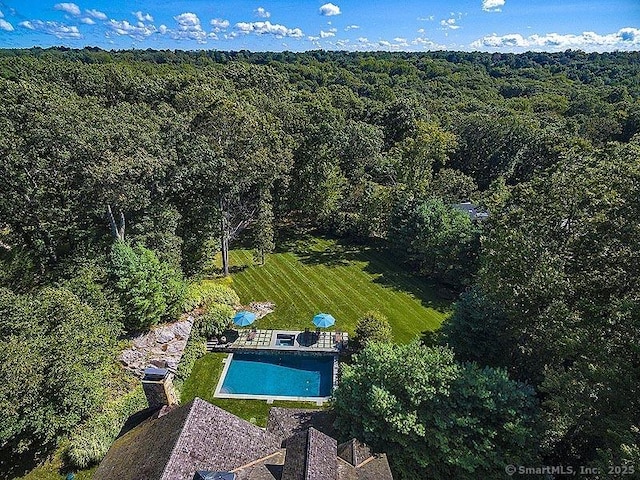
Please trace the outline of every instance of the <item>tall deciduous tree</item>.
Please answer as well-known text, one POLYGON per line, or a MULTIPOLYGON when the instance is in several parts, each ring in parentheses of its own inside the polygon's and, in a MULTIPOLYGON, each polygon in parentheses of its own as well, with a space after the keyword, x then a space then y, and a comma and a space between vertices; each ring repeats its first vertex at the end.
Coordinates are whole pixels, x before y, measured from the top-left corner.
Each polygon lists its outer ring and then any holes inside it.
POLYGON ((217 215, 224 273, 229 274, 228 254, 230 242, 257 218, 260 192, 271 189, 276 180, 288 170, 290 156, 285 137, 280 129, 276 118, 259 110, 249 103, 240 100, 226 99, 215 101, 211 104, 197 110, 191 119, 186 141, 182 146, 182 166, 178 179, 181 183, 182 198, 194 203, 197 211, 217 215))
POLYGON ((408 254, 408 259, 420 272, 458 288, 470 284, 477 268, 477 258, 479 247, 479 225, 471 221, 467 214, 450 206, 437 199, 421 201, 405 195, 399 198, 392 213, 389 236, 396 246, 408 254))
POLYGON ((396 476, 401 479, 431 478, 436 479, 457 479, 500 478, 507 464, 525 465, 535 464, 537 453, 536 425, 537 409, 533 389, 509 379, 504 370, 482 369, 473 364, 458 364, 454 360, 452 351, 443 347, 429 348, 416 344, 402 345, 371 343, 356 357, 353 364, 343 366, 341 382, 335 394, 335 406, 338 428, 347 436, 355 436, 375 448, 388 453, 396 476))
POLYGON ((4 412, 0 424, 0 449, 17 453, 32 448, 45 449, 98 409, 106 395, 104 378, 115 359, 119 329, 118 325, 105 319, 99 311, 89 306, 68 290, 48 288, 30 295, 17 295, 5 289, 0 289, 0 312, 2 316, 0 327, 0 406, 4 412))
POLYGON ((637 141, 624 146, 611 145, 602 155, 594 157, 571 153, 548 175, 513 189, 498 213, 490 218, 491 227, 483 248, 483 265, 480 277, 483 290, 508 317, 511 353, 518 376, 536 383, 544 395, 544 408, 549 427, 545 438, 549 459, 585 465, 605 459, 612 465, 628 460, 623 446, 638 438, 640 359, 638 353, 640 318, 638 303, 640 292, 640 223, 636 220, 640 206, 640 146, 637 141))

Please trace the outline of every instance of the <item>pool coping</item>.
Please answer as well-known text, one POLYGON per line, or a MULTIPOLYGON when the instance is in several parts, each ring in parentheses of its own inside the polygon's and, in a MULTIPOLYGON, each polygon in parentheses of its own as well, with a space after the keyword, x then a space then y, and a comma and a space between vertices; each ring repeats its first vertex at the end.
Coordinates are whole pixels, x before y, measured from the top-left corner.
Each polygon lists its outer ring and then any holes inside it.
MULTIPOLYGON (((247 394, 239 394, 221 393, 222 387, 232 360, 235 353, 231 352, 222 360, 225 365, 223 368, 214 393, 214 398, 231 399, 258 400, 266 400, 268 404, 278 401, 289 401, 312 402, 319 406, 330 400, 332 396, 318 397, 306 397, 286 396, 247 394)), ((337 387, 338 355, 333 353, 333 374, 332 391, 337 387)), ((253 349, 242 352, 238 350, 238 353, 258 353, 253 349)), ((283 353, 295 353, 292 351, 283 351, 283 353)), ((312 353, 320 354, 320 352, 314 352, 312 353)))

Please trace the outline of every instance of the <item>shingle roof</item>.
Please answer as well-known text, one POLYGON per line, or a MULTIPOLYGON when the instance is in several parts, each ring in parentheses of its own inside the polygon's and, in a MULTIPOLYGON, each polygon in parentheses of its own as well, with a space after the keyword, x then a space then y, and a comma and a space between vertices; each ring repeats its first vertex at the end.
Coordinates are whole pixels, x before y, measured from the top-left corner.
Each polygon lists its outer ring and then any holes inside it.
POLYGON ((304 431, 296 434, 286 441, 286 456, 281 480, 337 480, 337 444, 336 440, 311 427, 304 431))
POLYGON ((200 399, 196 398, 193 402, 171 411, 164 416, 147 421, 115 441, 94 475, 94 480, 191 480, 196 470, 230 471, 279 450, 280 440, 262 429, 200 399))
POLYGON ((357 467, 372 456, 370 448, 366 445, 354 438, 339 445, 337 453, 340 457, 354 466, 357 467))
POLYGON ((325 410, 301 409, 295 409, 272 407, 269 413, 267 425, 267 431, 279 437, 284 441, 296 433, 301 432, 311 427, 329 436, 333 437, 337 437, 333 424, 336 416, 333 412, 325 410))
POLYGON ((379 454, 359 466, 356 470, 358 473, 358 480, 393 480, 392 473, 387 458, 385 454, 379 454))
POLYGON ((267 431, 262 429, 196 397, 192 402, 181 407, 163 409, 117 439, 94 474, 94 480, 192 480, 196 471, 234 472, 239 480, 393 480, 385 454, 371 456, 369 448, 355 439, 337 446, 337 441, 325 432, 333 432, 333 413, 325 411, 277 408, 271 408, 267 431), (280 448, 281 442, 287 449, 280 448))

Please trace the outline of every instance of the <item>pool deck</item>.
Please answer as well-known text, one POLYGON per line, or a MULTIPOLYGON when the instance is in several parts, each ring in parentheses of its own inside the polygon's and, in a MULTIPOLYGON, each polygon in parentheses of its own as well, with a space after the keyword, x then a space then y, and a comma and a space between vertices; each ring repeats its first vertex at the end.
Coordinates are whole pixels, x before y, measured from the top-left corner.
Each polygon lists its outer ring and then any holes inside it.
POLYGON ((222 344, 215 344, 209 341, 207 346, 210 351, 219 352, 231 352, 243 350, 267 350, 330 353, 339 353, 347 346, 348 336, 347 332, 325 331, 315 332, 315 331, 263 330, 242 329, 237 332, 238 336, 229 342, 222 344), (283 337, 293 338, 292 345, 280 344, 283 337))

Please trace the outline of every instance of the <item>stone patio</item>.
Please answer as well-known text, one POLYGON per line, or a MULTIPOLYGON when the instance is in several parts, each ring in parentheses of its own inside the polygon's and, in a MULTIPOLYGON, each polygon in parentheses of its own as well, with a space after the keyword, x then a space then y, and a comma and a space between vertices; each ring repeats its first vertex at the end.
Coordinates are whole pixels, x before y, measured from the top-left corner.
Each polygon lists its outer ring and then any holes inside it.
POLYGON ((347 332, 327 331, 302 331, 250 329, 242 329, 237 331, 237 338, 223 344, 211 342, 207 344, 209 351, 263 350, 302 351, 317 352, 327 352, 338 353, 346 347, 348 342, 348 336, 347 332))

